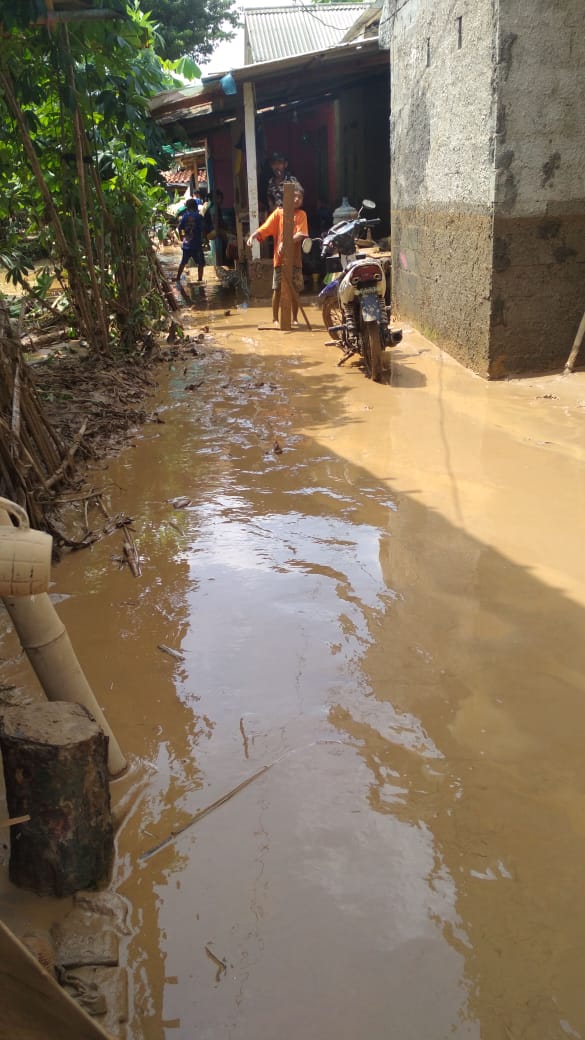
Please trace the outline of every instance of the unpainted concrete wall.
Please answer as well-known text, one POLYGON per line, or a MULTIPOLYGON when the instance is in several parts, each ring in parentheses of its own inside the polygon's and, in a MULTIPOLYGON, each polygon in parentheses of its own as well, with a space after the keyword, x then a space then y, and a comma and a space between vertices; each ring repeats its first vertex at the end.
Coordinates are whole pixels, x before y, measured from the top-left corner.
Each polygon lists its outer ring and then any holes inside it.
POLYGON ((497 115, 493 293, 490 338, 490 375, 497 377, 508 374, 559 369, 567 359, 585 304, 585 8, 583 0, 524 0, 500 0, 497 77, 497 115))
POLYGON ((391 95, 392 229, 395 306, 466 365, 488 377, 558 369, 565 362, 585 304, 585 151, 585 41, 583 0, 414 0, 389 0, 391 24, 391 95))
POLYGON ((394 303, 401 316, 410 317, 428 334, 460 360, 482 374, 488 374, 492 253, 493 141, 496 114, 492 70, 497 25, 489 2, 474 0, 391 0, 391 195, 394 303))

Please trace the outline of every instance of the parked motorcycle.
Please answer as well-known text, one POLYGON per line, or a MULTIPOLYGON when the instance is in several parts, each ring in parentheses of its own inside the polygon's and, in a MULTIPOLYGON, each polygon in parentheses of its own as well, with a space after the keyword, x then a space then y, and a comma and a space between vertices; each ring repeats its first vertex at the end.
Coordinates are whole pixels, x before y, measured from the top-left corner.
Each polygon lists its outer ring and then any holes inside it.
MULTIPOLYGON (((376 257, 357 253, 356 242, 367 234, 367 229, 380 223, 379 218, 367 220, 362 211, 376 208, 373 201, 364 198, 357 217, 337 223, 321 239, 321 256, 325 259, 327 272, 338 275, 324 287, 319 296, 325 326, 342 351, 339 366, 356 354, 360 356, 367 374, 374 381, 380 381, 382 374, 382 350, 401 341, 402 331, 389 329, 390 307, 386 302, 386 279, 382 263, 376 257)), ((312 247, 312 240, 308 239, 303 242, 303 250, 308 253, 312 247)))

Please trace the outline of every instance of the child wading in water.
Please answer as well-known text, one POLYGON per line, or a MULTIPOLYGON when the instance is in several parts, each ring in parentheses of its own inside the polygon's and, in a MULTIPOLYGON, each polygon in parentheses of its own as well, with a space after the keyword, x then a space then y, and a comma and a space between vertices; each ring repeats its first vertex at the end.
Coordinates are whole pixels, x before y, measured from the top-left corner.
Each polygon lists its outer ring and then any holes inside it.
POLYGON ((177 229, 182 241, 182 257, 175 281, 180 282, 181 275, 189 259, 193 259, 198 268, 198 281, 202 282, 205 262, 202 243, 203 225, 203 219, 198 211, 196 200, 191 198, 186 201, 186 209, 180 221, 177 229))
MULTIPOLYGON (((279 207, 271 213, 263 224, 249 236, 247 243, 250 248, 254 240, 262 241, 270 236, 274 237, 274 261, 272 307, 273 325, 279 328, 279 312, 281 293, 282 267, 282 254, 283 240, 282 236, 283 220, 283 209, 279 207)), ((306 213, 301 207, 303 202, 303 187, 297 182, 295 186, 294 196, 293 237, 294 250, 293 257, 293 286, 297 293, 301 292, 304 287, 302 267, 301 241, 308 236, 308 225, 306 213)), ((298 300, 292 299, 292 325, 298 325, 298 300)))

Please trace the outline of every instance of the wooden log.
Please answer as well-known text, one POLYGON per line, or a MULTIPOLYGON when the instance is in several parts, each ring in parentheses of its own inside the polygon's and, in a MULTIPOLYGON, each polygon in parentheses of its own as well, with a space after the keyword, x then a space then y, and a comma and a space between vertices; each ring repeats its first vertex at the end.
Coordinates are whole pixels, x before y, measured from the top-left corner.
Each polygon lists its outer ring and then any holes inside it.
POLYGON ((6 709, 0 724, 0 746, 4 768, 8 812, 10 817, 29 815, 31 820, 11 827, 9 872, 10 882, 39 894, 62 897, 87 888, 94 888, 108 880, 113 860, 113 829, 108 781, 107 754, 108 739, 92 717, 81 705, 55 701, 6 709))

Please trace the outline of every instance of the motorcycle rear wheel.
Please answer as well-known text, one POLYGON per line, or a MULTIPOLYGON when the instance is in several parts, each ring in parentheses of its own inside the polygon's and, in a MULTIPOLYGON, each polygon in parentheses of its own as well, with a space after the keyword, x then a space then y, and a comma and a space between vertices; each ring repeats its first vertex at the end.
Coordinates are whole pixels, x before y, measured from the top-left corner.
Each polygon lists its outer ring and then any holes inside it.
MULTIPOLYGON (((324 300, 322 310, 323 321, 326 329, 342 325, 343 321, 343 313, 340 305, 336 297, 331 297, 324 300)), ((341 331, 334 328, 334 330, 330 333, 333 339, 337 341, 341 341, 342 337, 341 331)))
POLYGON ((367 322, 362 325, 363 346, 365 367, 368 375, 374 382, 380 382, 382 375, 382 353, 381 334, 379 326, 376 322, 367 322))

